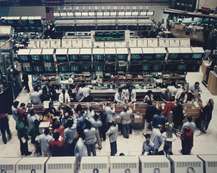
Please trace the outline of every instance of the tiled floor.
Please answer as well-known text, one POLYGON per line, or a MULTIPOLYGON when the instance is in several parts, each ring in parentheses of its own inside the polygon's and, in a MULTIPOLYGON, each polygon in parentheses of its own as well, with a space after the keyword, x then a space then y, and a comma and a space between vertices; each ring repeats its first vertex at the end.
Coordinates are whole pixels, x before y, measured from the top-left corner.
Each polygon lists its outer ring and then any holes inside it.
MULTIPOLYGON (((193 146, 192 154, 217 154, 217 128, 216 124, 217 120, 217 98, 216 96, 212 96, 206 88, 202 85, 201 86, 203 91, 202 96, 202 97, 205 103, 209 98, 213 98, 215 102, 214 112, 213 114, 213 118, 211 122, 209 130, 208 130, 207 134, 203 134, 201 135, 199 131, 196 131, 194 140, 194 148, 193 146)), ((120 136, 119 135, 118 142, 118 153, 123 153, 127 155, 140 155, 141 153, 143 140, 144 140, 142 133, 142 131, 135 131, 134 130, 133 135, 131 135, 129 139, 125 139, 120 136)), ((12 157, 19 156, 19 143, 16 135, 15 124, 11 117, 10 123, 11 129, 13 133, 13 137, 12 139, 8 144, 4 145, 0 139, 0 157, 12 157)), ((201 73, 189 73, 187 76, 187 80, 192 84, 196 81, 201 81, 202 78, 201 73)), ((109 155, 110 153, 110 148, 108 140, 105 142, 103 142, 103 149, 99 151, 97 151, 97 155, 109 155)), ((180 154, 179 151, 181 148, 180 139, 178 139, 174 142, 173 147, 173 153, 176 154, 180 154)), ((18 100, 25 102, 29 101, 28 100, 28 95, 24 92, 19 95, 18 100)), ((31 145, 30 150, 33 150, 33 147, 31 145)))

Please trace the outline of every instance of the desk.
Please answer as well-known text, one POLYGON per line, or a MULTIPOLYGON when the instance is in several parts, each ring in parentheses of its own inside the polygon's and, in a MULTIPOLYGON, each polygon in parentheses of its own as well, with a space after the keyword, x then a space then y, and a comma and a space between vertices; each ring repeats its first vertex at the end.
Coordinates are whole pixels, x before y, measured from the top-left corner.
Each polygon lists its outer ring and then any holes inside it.
POLYGON ((208 89, 213 95, 217 95, 217 75, 214 71, 210 71, 209 75, 208 84, 208 89))

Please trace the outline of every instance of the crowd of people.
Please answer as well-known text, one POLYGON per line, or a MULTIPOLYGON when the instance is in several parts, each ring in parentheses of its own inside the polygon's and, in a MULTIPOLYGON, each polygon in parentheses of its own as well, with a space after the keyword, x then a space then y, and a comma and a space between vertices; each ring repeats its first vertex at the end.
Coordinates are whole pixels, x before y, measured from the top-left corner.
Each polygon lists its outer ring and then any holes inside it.
MULTIPOLYGON (((97 156, 96 150, 102 150, 102 142, 108 139, 110 143, 110 155, 114 156, 118 154, 118 148, 117 144, 118 136, 121 135, 128 140, 132 132, 133 112, 130 105, 136 102, 136 93, 133 88, 119 89, 114 97, 114 103, 108 102, 104 104, 102 112, 97 112, 90 106, 84 109, 79 103, 74 107, 69 106, 69 102, 77 97, 79 101, 85 100, 89 100, 90 96, 88 89, 81 85, 79 88, 75 88, 76 92, 71 92, 64 89, 44 86, 40 91, 37 86, 30 94, 30 100, 32 105, 37 105, 45 101, 49 101, 49 108, 46 108, 40 115, 36 113, 35 108, 30 108, 25 103, 21 103, 14 101, 12 108, 12 114, 16 124, 17 135, 20 143, 20 151, 21 155, 29 155, 33 154, 37 156, 75 156, 79 159, 84 156, 97 156), (124 104, 123 110, 119 113, 116 113, 113 104, 118 103, 124 104), (49 122, 50 126, 44 129, 40 128, 40 122, 49 122), (34 151, 29 151, 29 142, 34 146, 34 151), (54 101, 57 101, 61 104, 57 107, 54 106, 54 101)), ((161 96, 161 104, 155 101, 155 96, 152 91, 148 91, 143 101, 145 102, 147 107, 144 113, 145 125, 144 141, 141 154, 146 155, 169 155, 173 154, 172 146, 174 141, 180 138, 181 142, 181 154, 190 154, 194 143, 194 133, 197 127, 202 133, 206 133, 212 118, 214 103, 211 98, 206 105, 202 102, 200 94, 201 90, 198 81, 188 90, 181 88, 175 95, 167 89, 161 96), (200 107, 200 115, 195 121, 191 117, 185 114, 183 103, 197 101, 200 107)), ((0 123, 2 138, 5 145, 11 138, 11 133, 9 127, 8 118, 7 114, 0 114, 0 123)))

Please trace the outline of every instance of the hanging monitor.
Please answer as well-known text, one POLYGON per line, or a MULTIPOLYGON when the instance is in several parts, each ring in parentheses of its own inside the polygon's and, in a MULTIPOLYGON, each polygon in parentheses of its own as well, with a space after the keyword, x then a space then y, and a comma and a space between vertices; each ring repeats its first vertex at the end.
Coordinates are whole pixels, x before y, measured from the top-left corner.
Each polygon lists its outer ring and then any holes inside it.
POLYGON ((57 62, 67 62, 68 61, 67 52, 69 50, 65 49, 56 49, 56 58, 57 62))
POLYGON ((43 61, 48 62, 54 62, 54 58, 53 53, 54 55, 54 49, 43 49, 42 52, 42 56, 41 54, 43 61))

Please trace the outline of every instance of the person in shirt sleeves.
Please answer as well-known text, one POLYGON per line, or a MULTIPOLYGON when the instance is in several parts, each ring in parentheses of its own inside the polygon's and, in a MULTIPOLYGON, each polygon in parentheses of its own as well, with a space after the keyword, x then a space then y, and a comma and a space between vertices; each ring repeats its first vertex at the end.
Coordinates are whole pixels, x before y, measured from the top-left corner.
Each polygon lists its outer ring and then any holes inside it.
POLYGON ((41 103, 41 98, 40 100, 42 93, 42 91, 39 91, 38 87, 36 85, 34 88, 34 91, 30 93, 30 99, 32 104, 37 105, 41 103))
POLYGON ((44 133, 36 137, 36 141, 39 142, 41 148, 41 152, 43 157, 48 156, 50 155, 49 144, 49 143, 53 141, 53 137, 49 134, 50 132, 48 128, 46 128, 45 130, 44 128, 44 133))
POLYGON ((122 92, 122 90, 120 87, 116 93, 115 92, 114 101, 116 103, 124 103, 122 92))
POLYGON ((118 125, 113 122, 109 124, 111 125, 110 126, 107 132, 106 133, 109 138, 111 151, 111 156, 115 156, 117 152, 117 145, 118 129, 118 125))
POLYGON ((57 156, 55 157, 59 156, 63 156, 64 154, 64 143, 63 139, 60 138, 60 134, 58 132, 54 132, 53 135, 54 140, 49 143, 49 145, 50 151, 52 156, 57 156))
POLYGON ((151 135, 149 134, 144 134, 145 140, 143 144, 142 151, 142 155, 152 155, 154 151, 154 144, 150 141, 151 135))
POLYGON ((91 156, 91 154, 94 156, 96 156, 96 148, 97 136, 97 132, 95 128, 93 127, 92 126, 90 122, 88 121, 86 121, 86 128, 84 129, 85 141, 85 145, 87 146, 88 156, 91 156))
POLYGON ((69 95, 64 88, 63 90, 62 88, 62 91, 59 96, 59 102, 62 104, 66 104, 70 103, 70 99, 69 95))

